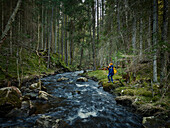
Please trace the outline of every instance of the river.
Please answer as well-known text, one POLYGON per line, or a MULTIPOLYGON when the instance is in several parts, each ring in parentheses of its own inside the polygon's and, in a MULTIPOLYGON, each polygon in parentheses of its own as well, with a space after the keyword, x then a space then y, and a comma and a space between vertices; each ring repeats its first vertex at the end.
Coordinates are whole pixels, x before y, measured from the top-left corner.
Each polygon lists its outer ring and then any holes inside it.
POLYGON ((12 119, 8 120, 0 119, 1 124, 0 125, 2 127, 15 127, 19 126, 26 127, 33 127, 37 118, 38 118, 42 115, 47 115, 61 119, 65 121, 73 128, 138 128, 142 127, 142 117, 128 111, 122 106, 116 104, 115 97, 114 95, 104 91, 102 88, 98 88, 98 83, 92 80, 88 79, 88 82, 76 82, 77 78, 81 77, 77 74, 83 73, 78 71, 76 72, 72 72, 60 74, 55 75, 42 78, 42 81, 47 90, 48 93, 56 97, 59 100, 51 99, 50 104, 42 113, 32 115, 28 117, 16 119, 12 119), (62 77, 69 78, 65 81, 59 82, 56 81, 62 77))

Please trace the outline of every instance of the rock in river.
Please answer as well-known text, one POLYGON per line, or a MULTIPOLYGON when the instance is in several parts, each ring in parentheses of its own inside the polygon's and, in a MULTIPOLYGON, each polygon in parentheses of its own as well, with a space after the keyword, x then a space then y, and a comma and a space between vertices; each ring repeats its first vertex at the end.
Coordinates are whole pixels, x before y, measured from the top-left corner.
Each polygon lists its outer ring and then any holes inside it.
POLYGON ((87 82, 88 80, 88 79, 84 77, 81 77, 77 79, 77 82, 87 82))
POLYGON ((44 91, 39 91, 39 93, 38 98, 42 99, 47 100, 50 98, 48 97, 53 97, 53 96, 44 91))
POLYGON ((63 77, 60 78, 56 81, 58 82, 65 81, 69 80, 69 78, 63 77))
POLYGON ((5 87, 0 89, 0 116, 4 116, 10 112, 13 108, 20 108, 21 106, 21 102, 20 98, 22 94, 21 93, 19 89, 16 87, 12 86, 10 87, 5 87))
POLYGON ((36 121, 36 126, 33 127, 35 128, 39 127, 37 128, 63 128, 68 126, 68 124, 64 121, 63 121, 60 119, 54 119, 56 118, 49 116, 43 115, 38 119, 36 121))

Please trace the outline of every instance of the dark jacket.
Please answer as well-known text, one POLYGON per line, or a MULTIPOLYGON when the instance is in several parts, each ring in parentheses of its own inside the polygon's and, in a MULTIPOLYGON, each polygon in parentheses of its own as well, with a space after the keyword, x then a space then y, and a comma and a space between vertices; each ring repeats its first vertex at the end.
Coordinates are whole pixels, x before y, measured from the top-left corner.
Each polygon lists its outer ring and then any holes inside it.
POLYGON ((114 75, 113 66, 112 64, 109 68, 109 75, 114 75))

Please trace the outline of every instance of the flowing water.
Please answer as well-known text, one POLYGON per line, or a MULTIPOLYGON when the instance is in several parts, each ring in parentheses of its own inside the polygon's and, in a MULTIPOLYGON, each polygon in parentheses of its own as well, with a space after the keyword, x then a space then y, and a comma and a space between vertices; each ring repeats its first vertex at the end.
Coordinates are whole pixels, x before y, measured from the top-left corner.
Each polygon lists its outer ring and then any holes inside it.
MULTIPOLYGON (((43 78, 42 81, 47 89, 47 93, 54 95, 58 100, 54 99, 51 101, 49 107, 47 107, 43 114, 58 118, 58 119, 62 119, 68 123, 71 127, 76 128, 138 128, 142 127, 142 117, 127 111, 123 106, 116 105, 115 96, 106 92, 102 88, 98 88, 98 83, 92 80, 88 80, 88 82, 76 82, 77 78, 80 77, 78 74, 83 72, 70 72, 68 73, 58 74, 54 76, 51 76, 43 78), (62 77, 70 78, 69 80, 60 82, 55 82, 62 77)), ((0 122, 4 122, 0 126, 21 126, 32 127, 34 124, 36 119, 40 117, 42 114, 36 114, 38 115, 33 115, 23 119, 9 120, 5 122, 1 119, 0 122)))

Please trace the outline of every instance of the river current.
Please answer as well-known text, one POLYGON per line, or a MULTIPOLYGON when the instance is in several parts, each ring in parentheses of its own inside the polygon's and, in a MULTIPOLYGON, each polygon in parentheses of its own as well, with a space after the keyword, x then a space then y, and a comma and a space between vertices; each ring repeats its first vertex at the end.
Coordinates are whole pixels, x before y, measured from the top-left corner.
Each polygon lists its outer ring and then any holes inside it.
MULTIPOLYGON (((97 88, 99 87, 98 83, 92 80, 88 79, 88 82, 76 82, 77 78, 79 78, 78 74, 83 73, 78 71, 79 72, 72 72, 60 74, 55 75, 42 78, 42 81, 47 90, 48 93, 58 98, 60 100, 53 99, 50 103, 50 107, 43 114, 47 115, 61 119, 65 121, 73 128, 142 128, 142 117, 128 111, 122 106, 116 104, 115 97, 114 95, 104 91, 102 88, 97 88), (60 77, 69 78, 66 81, 58 82, 57 81, 60 77)), ((5 121, 1 119, 0 122, 2 122, 0 125, 2 127, 26 126, 33 127, 37 118, 39 118, 42 114, 37 114, 21 119, 11 120, 5 121)))

